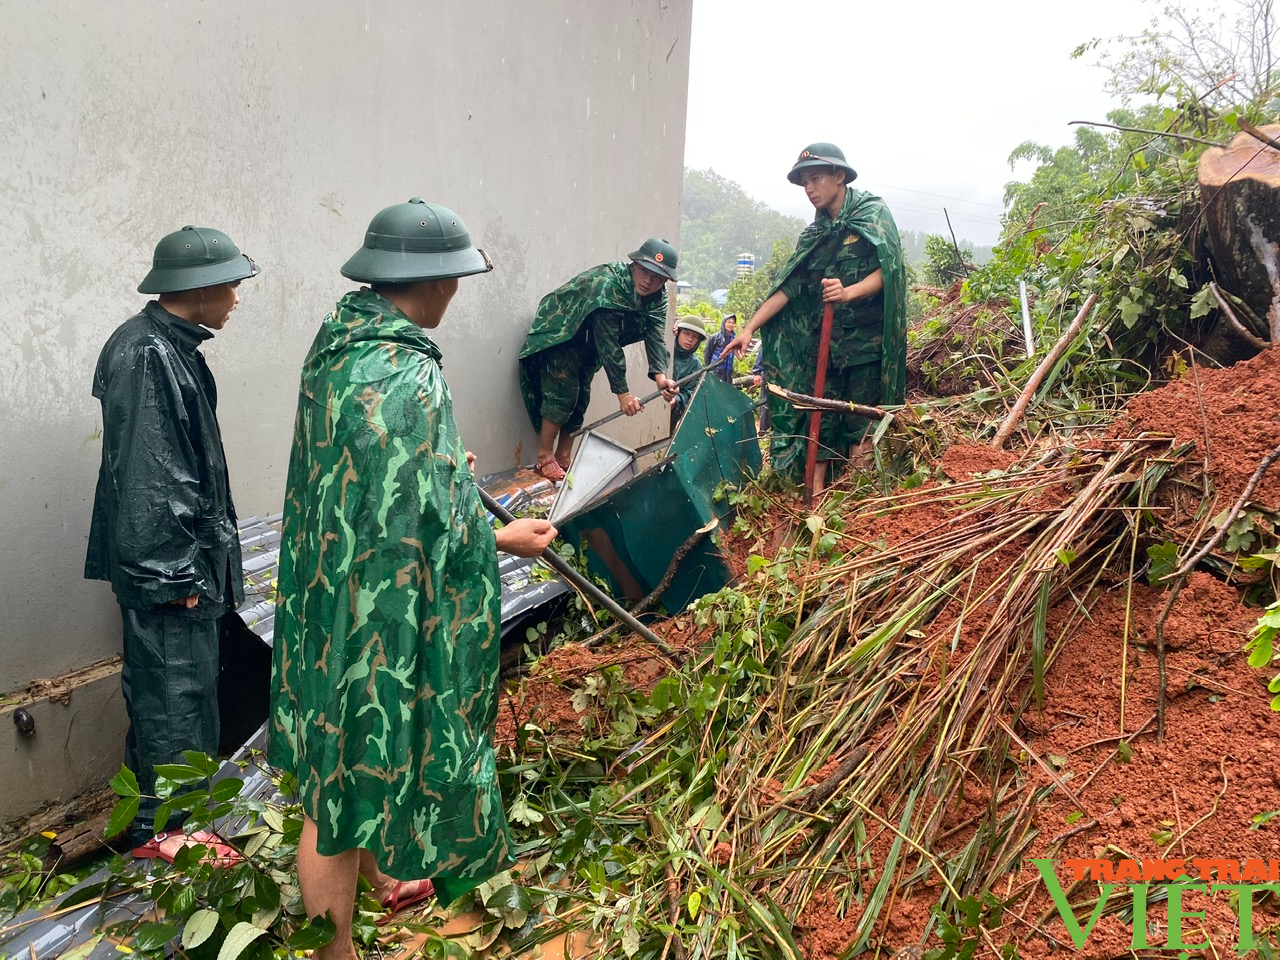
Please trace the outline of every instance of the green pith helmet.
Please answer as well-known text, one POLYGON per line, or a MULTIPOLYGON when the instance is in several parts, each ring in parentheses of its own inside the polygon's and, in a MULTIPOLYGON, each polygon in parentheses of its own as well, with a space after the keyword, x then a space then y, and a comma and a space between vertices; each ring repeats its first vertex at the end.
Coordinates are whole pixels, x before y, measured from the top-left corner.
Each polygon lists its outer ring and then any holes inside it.
POLYGON ((162 238, 155 247, 152 268, 137 288, 138 292, 148 294, 172 293, 209 287, 256 276, 261 271, 252 260, 243 254, 227 234, 215 229, 188 225, 162 238))
POLYGON ((473 246, 467 229, 458 214, 443 206, 414 197, 406 202, 387 207, 374 216, 368 227, 363 245, 341 268, 341 274, 350 279, 370 283, 404 283, 466 276, 492 271, 492 263, 484 253, 473 246))
POLYGON ((677 336, 680 331, 688 331, 696 334, 704 340, 707 336, 705 328, 701 324, 688 320, 681 320, 676 324, 677 336))
POLYGON ((627 256, 631 261, 640 263, 648 270, 672 281, 678 279, 675 272, 678 262, 677 250, 666 239, 651 238, 644 241, 640 248, 627 256))
POLYGON ((802 151, 787 176, 788 180, 794 184, 800 185, 799 175, 803 170, 815 167, 834 167, 844 170, 846 175, 845 182, 847 185, 857 178, 857 173, 847 162, 843 151, 834 144, 826 142, 818 142, 809 145, 802 151))

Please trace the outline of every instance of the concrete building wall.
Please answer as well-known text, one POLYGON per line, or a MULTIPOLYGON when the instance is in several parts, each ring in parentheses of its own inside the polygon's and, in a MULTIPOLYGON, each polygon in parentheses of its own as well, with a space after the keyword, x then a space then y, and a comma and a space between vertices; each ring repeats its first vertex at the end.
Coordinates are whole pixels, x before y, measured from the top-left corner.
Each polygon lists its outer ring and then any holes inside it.
MULTIPOLYGON (((464 438, 488 471, 532 460, 533 438, 516 387, 516 356, 539 296, 585 267, 622 256, 650 234, 678 239, 691 0, 498 0, 487 5, 428 0, 229 0, 125 5, 63 0, 0 0, 0 316, 0 670, 0 692, 117 654, 120 621, 107 584, 82 580, 82 565, 100 449, 100 411, 89 393, 92 368, 105 337, 147 299, 135 292, 157 238, 187 223, 223 228, 264 270, 242 286, 242 305, 205 352, 219 382, 220 413, 240 515, 275 513, 281 506, 299 365, 321 316, 350 285, 338 273, 376 210, 418 194, 456 209, 497 265, 493 274, 465 280, 438 335, 464 438)), ((619 421, 617 435, 639 444, 665 431, 666 410, 655 405, 633 421, 619 421)), ((633 389, 648 388, 638 344, 630 349, 633 389)), ((617 408, 601 375, 593 415, 617 408)))

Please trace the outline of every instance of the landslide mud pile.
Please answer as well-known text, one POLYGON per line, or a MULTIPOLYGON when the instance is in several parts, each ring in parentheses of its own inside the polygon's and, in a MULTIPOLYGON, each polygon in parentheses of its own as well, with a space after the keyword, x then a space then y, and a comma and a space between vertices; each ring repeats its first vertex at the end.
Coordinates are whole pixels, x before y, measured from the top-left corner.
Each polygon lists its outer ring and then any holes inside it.
MULTIPOLYGON (((837 957, 856 945, 921 950, 940 946, 940 933, 976 941, 981 956, 1007 945, 1026 958, 1065 948, 1080 956, 1125 956, 1134 933, 1127 887, 1109 901, 1083 949, 1077 951, 1031 858, 1174 859, 1280 859, 1280 778, 1275 763, 1280 717, 1269 709, 1268 671, 1249 668, 1243 647, 1271 588, 1280 470, 1263 477, 1235 533, 1188 578, 1164 624, 1167 677, 1165 737, 1156 742, 1157 664, 1154 633, 1170 588, 1161 578, 1205 541, 1280 438, 1280 378, 1273 351, 1227 370, 1193 369, 1179 381, 1136 398, 1108 430, 1015 456, 975 445, 953 446, 940 460, 937 479, 913 491, 870 500, 834 495, 811 515, 796 502, 763 493, 724 545, 741 573, 739 585, 664 627, 702 653, 679 669, 630 643, 602 654, 570 647, 547 656, 505 706, 507 743, 528 723, 541 743, 598 741, 607 716, 585 717, 570 698, 590 673, 615 664, 640 703, 666 676, 693 699, 716 677, 720 694, 692 740, 677 703, 650 713, 635 734, 645 748, 626 764, 605 764, 621 804, 640 803, 664 826, 651 843, 667 851, 670 831, 692 852, 652 895, 654 916, 665 916, 676 889, 780 942, 787 938, 750 905, 773 904, 805 957, 837 957), (654 775, 663 755, 690 750, 701 793, 654 775)), ((1210 940, 1219 956, 1238 942, 1238 916, 1227 894, 1184 896, 1183 910, 1206 912, 1183 926, 1186 943, 1210 940)), ((1067 897, 1084 923, 1099 897, 1098 885, 1058 871, 1067 897)), ((1153 946, 1163 944, 1167 905, 1156 896, 1147 908, 1153 946)), ((1260 932, 1280 922, 1273 900, 1256 904, 1252 926, 1260 932)))

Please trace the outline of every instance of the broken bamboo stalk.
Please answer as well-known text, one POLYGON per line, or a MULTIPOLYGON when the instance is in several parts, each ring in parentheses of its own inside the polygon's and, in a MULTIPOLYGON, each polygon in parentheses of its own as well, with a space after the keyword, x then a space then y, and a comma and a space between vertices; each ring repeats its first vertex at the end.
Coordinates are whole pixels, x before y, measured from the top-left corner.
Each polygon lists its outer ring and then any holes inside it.
POLYGON ((990 444, 995 449, 1000 450, 1018 426, 1034 394, 1051 369, 1078 335, 1097 298, 1096 292, 1088 297, 1077 315, 1061 338, 1057 341, 1036 369, 990 444))
POLYGON ((870 419, 881 419, 886 416, 890 416, 896 421, 897 417, 895 413, 876 406, 870 406, 833 398, 821 398, 795 392, 772 383, 767 383, 766 388, 772 394, 789 403, 797 409, 802 410, 820 409, 824 411, 836 412, 860 416, 870 419))

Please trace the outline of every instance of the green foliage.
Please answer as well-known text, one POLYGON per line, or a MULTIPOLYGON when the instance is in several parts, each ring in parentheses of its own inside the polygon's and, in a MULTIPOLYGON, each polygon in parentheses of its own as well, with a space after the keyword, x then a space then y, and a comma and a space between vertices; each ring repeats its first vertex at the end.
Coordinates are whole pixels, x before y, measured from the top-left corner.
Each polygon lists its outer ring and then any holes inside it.
POLYGON ((793 242, 806 224, 798 218, 787 216, 750 197, 741 186, 709 170, 685 170, 681 224, 680 275, 697 289, 710 290, 728 287, 735 278, 738 255, 744 252, 753 253, 759 262, 765 251, 773 249, 775 242, 784 238, 793 242))
MULTIPOLYGON (((1275 638, 1280 631, 1280 600, 1269 606, 1260 617, 1246 648, 1249 652, 1249 664, 1260 669, 1270 667, 1277 659, 1275 638)), ((1275 695, 1271 702, 1271 708, 1280 712, 1280 672, 1268 683, 1268 690, 1275 695)))
POLYGON ((45 859, 53 838, 45 833, 25 841, 20 848, 6 853, 0 860, 0 923, 24 911, 43 904, 76 885, 81 879, 78 872, 57 872, 46 868, 45 859))
POLYGON ((968 246, 961 246, 957 252, 955 243, 939 235, 929 234, 925 241, 924 260, 921 271, 925 283, 932 286, 944 288, 968 275, 968 266, 974 262, 974 251, 968 246))
MULTIPOLYGON (((186 752, 183 763, 158 765, 156 797, 162 801, 157 816, 158 830, 174 811, 189 811, 185 829, 213 828, 215 821, 244 823, 237 836, 219 838, 244 857, 231 866, 214 862, 210 848, 197 842, 177 850, 172 866, 155 859, 140 870, 138 861, 113 858, 104 889, 142 891, 158 906, 164 922, 133 919, 114 925, 107 934, 128 940, 135 955, 159 958, 169 955, 173 941, 181 942, 184 955, 212 960, 263 960, 321 946, 333 939, 334 925, 328 918, 307 919, 296 880, 295 862, 303 815, 296 804, 263 801, 241 796, 242 779, 235 775, 212 781, 219 762, 199 752, 186 752)), ((120 799, 112 811, 107 834, 133 817, 140 797, 136 778, 124 767, 110 783, 120 799)), ((358 936, 371 941, 376 929, 367 914, 356 926, 358 936)))
MULTIPOLYGON (((982 931, 998 929, 1001 925, 1005 905, 988 891, 981 898, 974 896, 966 897, 956 902, 953 914, 936 905, 930 908, 938 924, 938 935, 943 947, 930 950, 924 954, 925 960, 971 960, 978 955, 980 949, 986 954, 982 931)), ((1015 960, 1017 954, 1015 946, 1009 942, 999 949, 999 956, 1004 960, 1015 960)))

